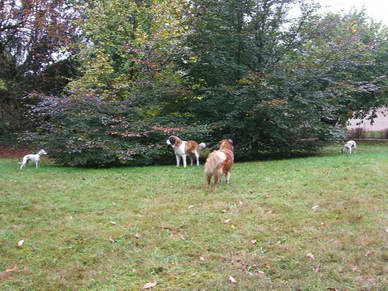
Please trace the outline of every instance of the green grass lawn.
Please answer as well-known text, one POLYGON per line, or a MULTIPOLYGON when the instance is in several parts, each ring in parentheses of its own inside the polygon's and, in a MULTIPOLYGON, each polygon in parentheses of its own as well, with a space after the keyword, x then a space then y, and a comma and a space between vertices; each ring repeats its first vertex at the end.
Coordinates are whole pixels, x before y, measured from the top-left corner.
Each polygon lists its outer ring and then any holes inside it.
MULTIPOLYGON (((16 159, 0 159, 0 290, 60 290, 139 290, 148 282, 157 281, 156 290, 180 290, 184 289, 207 290, 325 290, 332 287, 341 290, 387 290, 388 254, 388 145, 361 145, 357 154, 351 156, 339 155, 339 146, 326 148, 321 156, 316 157, 235 164, 230 185, 223 184, 214 192, 205 191, 202 167, 177 168, 172 166, 102 169, 86 169, 57 167, 43 162, 41 168, 36 169, 31 166, 19 172, 16 159), (16 243, 23 239, 25 243, 19 248, 16 243), (230 283, 229 276, 233 277, 238 283, 230 283), (16 271, 4 272, 16 265, 16 271)), ((176 159, 171 152, 172 163, 176 159)))

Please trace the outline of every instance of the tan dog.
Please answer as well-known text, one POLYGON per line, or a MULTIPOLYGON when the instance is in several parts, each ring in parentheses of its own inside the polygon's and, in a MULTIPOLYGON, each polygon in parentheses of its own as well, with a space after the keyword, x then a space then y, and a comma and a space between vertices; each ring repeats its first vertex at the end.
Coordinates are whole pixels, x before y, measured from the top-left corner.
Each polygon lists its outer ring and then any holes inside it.
POLYGON ((176 157, 177 168, 180 164, 180 160, 182 157, 183 166, 186 167, 186 160, 187 156, 189 156, 191 161, 191 165, 193 165, 193 156, 197 157, 196 158, 197 166, 199 166, 199 151, 206 147, 206 143, 202 143, 198 144, 197 142, 193 141, 184 141, 179 138, 176 136, 171 136, 167 139, 166 143, 171 146, 174 150, 176 157))
POLYGON ((214 151, 210 153, 207 159, 204 167, 204 171, 206 176, 207 186, 210 187, 212 177, 214 177, 214 187, 221 182, 222 175, 226 175, 226 183, 229 184, 230 178, 230 173, 234 162, 234 158, 233 141, 230 139, 225 139, 220 142, 219 150, 214 151))

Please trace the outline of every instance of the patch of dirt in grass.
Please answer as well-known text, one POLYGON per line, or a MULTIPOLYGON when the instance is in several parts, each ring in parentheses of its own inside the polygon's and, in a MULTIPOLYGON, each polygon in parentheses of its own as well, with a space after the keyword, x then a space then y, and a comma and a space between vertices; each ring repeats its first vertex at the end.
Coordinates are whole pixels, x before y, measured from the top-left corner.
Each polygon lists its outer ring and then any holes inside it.
POLYGON ((25 155, 31 152, 30 151, 27 147, 20 147, 4 145, 0 145, 0 158, 21 158, 25 155))

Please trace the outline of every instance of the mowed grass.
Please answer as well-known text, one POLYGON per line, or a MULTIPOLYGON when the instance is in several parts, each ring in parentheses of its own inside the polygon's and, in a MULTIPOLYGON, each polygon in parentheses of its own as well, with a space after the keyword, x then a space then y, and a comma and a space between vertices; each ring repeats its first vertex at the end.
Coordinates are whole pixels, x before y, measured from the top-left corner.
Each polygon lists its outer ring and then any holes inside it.
POLYGON ((146 283, 156 281, 155 290, 325 290, 330 287, 339 290, 387 290, 388 256, 388 145, 361 145, 357 154, 349 156, 339 154, 339 146, 328 147, 321 156, 316 157, 235 164, 230 185, 223 184, 214 192, 205 191, 202 167, 177 168, 172 166, 100 169, 63 168, 44 163, 38 170, 31 166, 19 172, 15 159, 0 159, 0 289, 5 290, 87 290, 140 290, 146 283), (10 272, 4 271, 17 265, 17 270, 10 272), (19 248, 16 243, 23 239, 25 243, 19 248), (230 283, 229 276, 233 277, 238 283, 230 283))

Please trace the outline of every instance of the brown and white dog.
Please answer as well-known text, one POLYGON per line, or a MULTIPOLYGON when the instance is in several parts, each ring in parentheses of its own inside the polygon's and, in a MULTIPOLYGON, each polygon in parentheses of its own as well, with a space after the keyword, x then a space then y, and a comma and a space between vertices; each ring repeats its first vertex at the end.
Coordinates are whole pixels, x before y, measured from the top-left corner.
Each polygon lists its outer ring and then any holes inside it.
POLYGON ((183 165, 185 168, 186 166, 186 160, 187 156, 189 156, 191 161, 191 165, 193 165, 193 156, 195 156, 197 164, 198 167, 199 165, 199 153, 202 149, 206 147, 206 143, 202 143, 198 144, 197 142, 193 141, 184 141, 179 138, 176 136, 171 136, 167 139, 166 143, 171 146, 174 150, 176 157, 177 168, 180 164, 180 159, 182 159, 183 165))
POLYGON ((225 139, 219 142, 219 150, 211 152, 207 158, 204 168, 204 172, 206 176, 207 184, 208 188, 210 186, 212 177, 214 177, 214 187, 221 182, 221 178, 223 174, 226 176, 226 183, 229 184, 230 178, 231 169, 233 165, 234 161, 234 156, 233 141, 230 139, 225 139))

